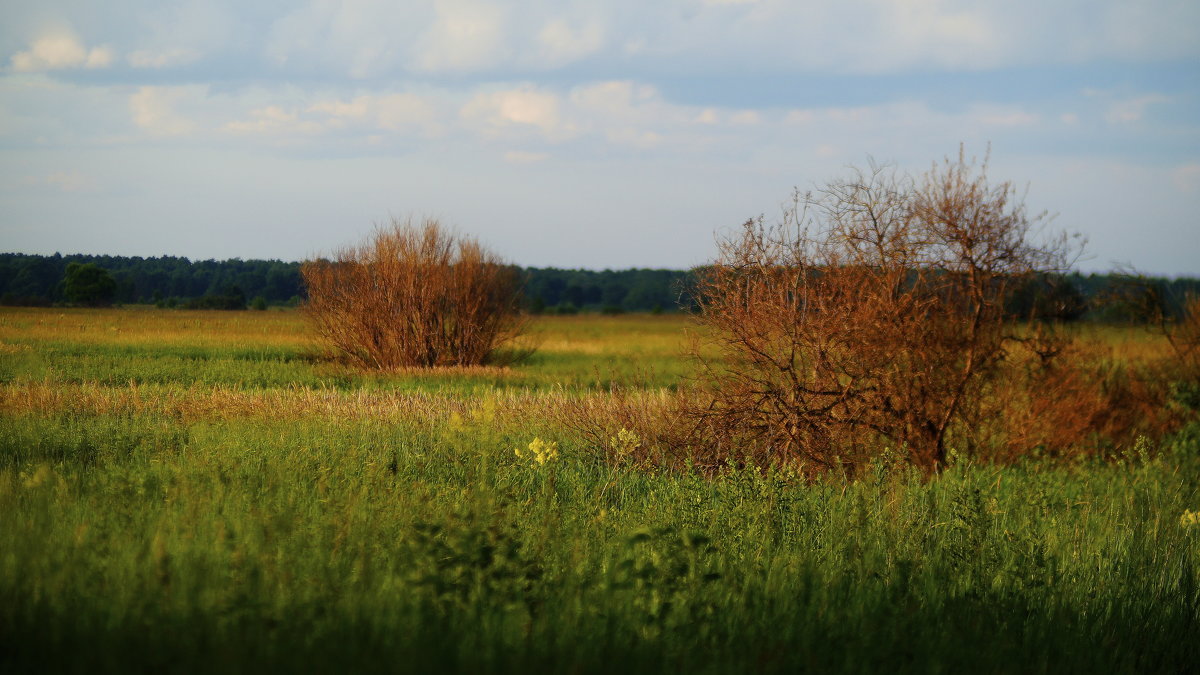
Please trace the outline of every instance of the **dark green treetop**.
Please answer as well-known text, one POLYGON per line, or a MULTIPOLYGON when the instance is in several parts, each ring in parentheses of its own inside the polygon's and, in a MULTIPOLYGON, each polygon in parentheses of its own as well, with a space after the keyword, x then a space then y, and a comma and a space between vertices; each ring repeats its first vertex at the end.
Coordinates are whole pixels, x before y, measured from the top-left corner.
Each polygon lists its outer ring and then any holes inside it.
POLYGON ((66 272, 63 282, 63 295, 69 301, 75 304, 89 306, 106 306, 111 305, 117 290, 116 282, 108 271, 92 263, 72 263, 67 264, 66 272))

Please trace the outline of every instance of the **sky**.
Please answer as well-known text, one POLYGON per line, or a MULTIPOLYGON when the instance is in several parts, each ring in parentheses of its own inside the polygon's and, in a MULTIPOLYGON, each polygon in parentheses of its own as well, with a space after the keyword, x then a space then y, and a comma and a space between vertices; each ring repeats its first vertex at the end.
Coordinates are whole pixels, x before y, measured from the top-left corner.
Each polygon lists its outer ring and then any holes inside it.
POLYGON ((517 265, 590 268, 689 267, 713 259, 716 240, 752 216, 775 220, 795 189, 810 190, 874 159, 918 174, 945 156, 990 154, 990 178, 1019 186, 1030 209, 1054 214, 1051 226, 1086 236, 1085 272, 1129 266, 1150 274, 1200 276, 1200 4, 1193 0, 654 0, 311 0, 304 2, 221 0, 0 0, 0 251, 301 260, 355 242, 390 219, 433 217, 479 239, 517 265))

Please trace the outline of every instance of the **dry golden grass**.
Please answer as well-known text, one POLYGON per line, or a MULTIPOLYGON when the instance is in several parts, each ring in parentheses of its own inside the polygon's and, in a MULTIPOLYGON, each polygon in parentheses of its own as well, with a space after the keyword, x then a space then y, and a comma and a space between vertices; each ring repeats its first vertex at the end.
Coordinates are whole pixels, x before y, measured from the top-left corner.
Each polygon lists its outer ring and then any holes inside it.
POLYGON ((11 415, 144 415, 186 422, 246 419, 285 420, 326 419, 332 422, 373 420, 384 423, 442 423, 456 416, 468 420, 484 416, 497 424, 541 424, 558 419, 549 412, 559 410, 585 410, 594 417, 617 420, 632 401, 644 415, 667 410, 673 395, 660 391, 639 392, 631 396, 615 397, 607 392, 571 393, 561 390, 500 389, 469 397, 439 393, 321 389, 306 387, 246 391, 235 387, 191 387, 154 385, 110 387, 91 384, 29 383, 0 385, 0 413, 11 415))
POLYGON ((60 308, 0 308, 0 343, 47 341, 66 341, 84 344, 146 345, 188 345, 204 347, 233 347, 256 346, 306 348, 314 344, 302 318, 294 311, 243 312, 178 310, 167 311, 144 307, 98 309, 60 308))
MULTIPOLYGON (((189 310, 161 310, 144 307, 98 309, 0 307, 0 348, 13 350, 15 342, 64 341, 85 344, 137 345, 185 345, 203 347, 263 347, 294 348, 315 351, 317 345, 302 314, 295 311, 240 312, 189 310)), ((585 355, 620 355, 635 354, 676 358, 682 352, 685 317, 678 315, 655 316, 635 315, 612 317, 582 315, 562 317, 538 317, 531 324, 529 333, 518 339, 515 345, 518 349, 529 347, 549 353, 585 355)), ((484 367, 461 367, 462 372, 500 373, 504 369, 484 367)), ((399 369, 399 374, 414 375, 417 369, 399 369)), ((454 369, 431 369, 442 374, 454 369)))

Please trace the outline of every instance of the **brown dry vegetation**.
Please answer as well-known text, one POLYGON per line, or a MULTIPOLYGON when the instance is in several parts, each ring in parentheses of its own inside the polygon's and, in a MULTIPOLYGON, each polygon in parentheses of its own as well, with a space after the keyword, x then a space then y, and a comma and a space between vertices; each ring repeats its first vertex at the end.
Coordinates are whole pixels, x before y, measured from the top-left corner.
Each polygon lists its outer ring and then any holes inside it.
POLYGON ((901 449, 913 463, 931 472, 946 464, 948 436, 979 420, 987 384, 1006 377, 1006 349, 1015 341, 1003 303, 1010 288, 1033 274, 1067 268, 1071 251, 1066 237, 1039 238, 1039 217, 1029 217, 1009 183, 989 184, 985 164, 968 161, 961 155, 914 179, 878 165, 833 182, 814 193, 800 195, 778 226, 749 220, 738 234, 721 243, 717 262, 704 270, 699 282, 699 319, 725 358, 700 358, 704 404, 691 412, 723 436, 741 436, 766 459, 802 462, 820 469, 861 465, 886 445, 901 449))
POLYGON ((798 198, 779 225, 749 220, 737 234, 721 242, 718 261, 700 271, 696 292, 698 330, 692 353, 700 374, 679 393, 650 397, 636 391, 615 390, 602 402, 578 398, 559 411, 560 422, 608 453, 639 464, 686 463, 709 468, 746 460, 760 466, 789 464, 813 475, 832 469, 853 474, 887 451, 931 473, 946 467, 952 454, 1005 463, 1033 453, 1056 456, 1119 452, 1143 434, 1156 438, 1178 427, 1190 413, 1171 402, 1172 382, 1195 381, 1194 312, 1163 330, 1174 354, 1117 355, 1113 346, 1037 317, 1006 314, 1005 299, 1028 280, 1068 269, 1080 246, 1066 235, 1045 232, 1044 217, 1028 214, 1010 183, 990 184, 984 164, 960 156, 915 179, 876 165, 798 198), (626 443, 613 440, 626 429, 626 443))
POLYGON ((321 341, 352 364, 363 369, 390 370, 407 367, 474 366, 495 360, 497 350, 519 334, 524 324, 518 312, 519 280, 516 271, 474 239, 453 234, 433 220, 426 219, 419 225, 395 220, 387 227, 377 228, 365 243, 340 249, 330 258, 307 262, 300 270, 309 296, 304 309, 321 341))

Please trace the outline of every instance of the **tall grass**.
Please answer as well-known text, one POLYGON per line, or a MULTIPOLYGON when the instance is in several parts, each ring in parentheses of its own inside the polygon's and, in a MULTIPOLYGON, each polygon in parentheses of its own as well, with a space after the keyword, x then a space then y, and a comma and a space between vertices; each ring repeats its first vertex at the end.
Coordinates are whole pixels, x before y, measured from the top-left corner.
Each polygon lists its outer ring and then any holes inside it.
MULTIPOLYGON (((161 330, 162 342, 115 336, 84 346, 60 330, 93 315, 19 310, 0 314, 0 450, 0 672, 167 670, 189 672, 288 670, 530 672, 1058 671, 1185 672, 1200 664, 1200 529, 1180 517, 1200 509, 1200 428, 1194 426, 1160 444, 1144 440, 1117 462, 1079 457, 993 466, 960 461, 931 482, 906 469, 899 452, 885 452, 854 482, 832 474, 815 484, 785 470, 737 465, 722 471, 648 469, 616 461, 547 412, 584 397, 600 406, 609 395, 597 371, 629 344, 637 355, 606 378, 660 396, 661 373, 685 366, 668 354, 681 324, 658 318, 557 318, 543 324, 544 354, 563 357, 497 372, 445 372, 441 381, 403 375, 381 379, 336 372, 304 359, 296 337, 268 329, 294 320, 294 315, 264 313, 258 330, 203 313, 127 313, 144 336, 161 330), (256 382, 218 374, 252 351, 311 380, 256 382), (196 355, 189 371, 152 382, 115 376, 153 372, 155 362, 196 355), (543 464, 516 455, 536 439, 558 445, 558 457, 543 464), (571 374, 556 386, 553 366, 571 374), (110 379, 84 377, 108 367, 110 379), (337 387, 319 378, 345 377, 337 387)), ((95 316, 121 324, 119 311, 95 316)))
POLYGON ((166 420, 156 415, 103 416, 13 415, 0 420, 0 513, 0 652, 13 668, 247 670, 268 666, 362 670, 403 666, 479 670, 783 671, 807 667, 841 670, 1180 670, 1196 662, 1200 531, 1181 525, 1180 514, 1200 507, 1200 475, 1195 438, 1133 463, 1003 468, 959 466, 932 483, 882 463, 868 481, 807 484, 785 473, 741 470, 714 479, 686 472, 659 476, 599 463, 564 437, 558 460, 542 465, 520 460, 512 450, 531 441, 531 430, 495 423, 485 411, 437 424, 397 424, 374 421, 166 420))

